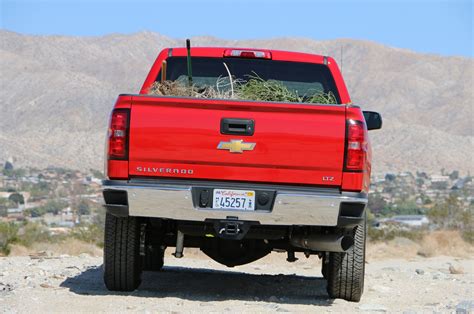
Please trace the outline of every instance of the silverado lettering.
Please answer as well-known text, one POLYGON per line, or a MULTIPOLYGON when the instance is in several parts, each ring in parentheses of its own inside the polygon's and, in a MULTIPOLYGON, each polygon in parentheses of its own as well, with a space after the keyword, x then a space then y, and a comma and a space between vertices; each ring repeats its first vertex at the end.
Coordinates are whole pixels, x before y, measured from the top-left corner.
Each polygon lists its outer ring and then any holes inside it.
MULTIPOLYGON (((366 229, 366 208, 371 169, 371 146, 367 131, 380 128, 382 121, 379 113, 364 111, 352 103, 340 71, 334 59, 326 56, 264 49, 200 48, 189 50, 182 48, 165 49, 159 54, 138 95, 119 95, 111 115, 107 144, 106 168, 107 179, 103 181, 103 193, 107 210, 104 249, 104 280, 107 288, 116 291, 132 291, 139 286, 143 270, 156 271, 162 269, 166 247, 174 247, 174 257, 183 257, 184 247, 198 248, 215 261, 231 267, 252 262, 274 251, 286 251, 288 262, 295 262, 297 253, 322 259, 322 270, 330 297, 359 302, 363 291, 366 229), (227 99, 148 95, 150 88, 163 83, 165 77, 169 84, 190 80, 187 86, 202 91, 222 83, 223 79, 249 83, 256 76, 260 82, 275 84, 298 96, 294 102, 235 99, 233 89, 227 99), (313 95, 330 95, 330 98, 318 98, 313 95)), ((228 84, 219 86, 219 92, 226 93, 225 88, 235 88, 228 84)))
POLYGON ((163 168, 147 167, 143 167, 137 166, 136 169, 137 172, 157 173, 177 174, 193 174, 193 170, 191 169, 179 169, 163 168))

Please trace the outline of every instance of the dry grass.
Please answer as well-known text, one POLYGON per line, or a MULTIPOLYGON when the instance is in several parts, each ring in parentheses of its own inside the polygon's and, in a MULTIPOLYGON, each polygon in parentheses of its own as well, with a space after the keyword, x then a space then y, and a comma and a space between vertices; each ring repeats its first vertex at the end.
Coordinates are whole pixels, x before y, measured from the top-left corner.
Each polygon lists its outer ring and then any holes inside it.
POLYGON ((385 259, 398 258, 405 259, 409 259, 417 256, 417 252, 420 247, 420 245, 408 239, 402 238, 396 238, 386 242, 368 242, 367 247, 367 253, 366 253, 368 261, 374 260, 385 259))
POLYGON ((234 90, 229 88, 229 86, 233 86, 239 84, 240 80, 232 80, 232 85, 228 78, 219 77, 215 86, 208 86, 200 88, 194 85, 193 86, 189 86, 185 83, 181 81, 172 81, 154 82, 148 91, 148 95, 167 96, 185 97, 206 98, 235 99, 239 98, 234 94, 234 90))
POLYGON ((418 253, 419 255, 429 257, 439 255, 454 256, 463 257, 474 256, 474 246, 464 241, 461 235, 458 231, 435 231, 424 237, 421 243, 420 251, 419 249, 418 253))
POLYGON ((289 89, 281 82, 274 80, 265 80, 257 76, 249 76, 248 82, 231 77, 219 77, 215 86, 211 86, 197 87, 196 85, 188 86, 185 82, 179 81, 172 81, 154 82, 148 91, 148 95, 167 96, 205 98, 234 99, 261 101, 301 102, 309 103, 330 104, 336 104, 337 100, 332 93, 317 92, 310 95, 298 95, 298 93, 289 89))
MULTIPOLYGON (((474 257, 474 246, 464 241, 458 231, 435 231, 424 236, 422 240, 417 242, 404 238, 398 238, 385 242, 369 242, 367 249, 367 260, 371 260, 390 259, 394 258, 409 259, 417 257, 450 256, 457 257, 470 258, 474 257)), ((12 245, 10 256, 24 256, 42 251, 46 251, 56 255, 67 254, 72 256, 86 253, 95 256, 102 256, 102 249, 92 244, 75 239, 70 239, 66 241, 58 243, 35 243, 29 248, 19 245, 12 245)), ((187 257, 202 259, 209 259, 198 249, 186 248, 184 254, 187 257)), ((286 258, 286 254, 281 254, 273 253, 265 259, 269 261, 286 258)), ((174 248, 168 248, 166 254, 168 257, 174 250, 174 248)))
POLYGON ((466 257, 474 257, 474 246, 464 241, 458 231, 449 231, 443 230, 441 231, 435 231, 427 234, 419 241, 414 241, 403 238, 398 238, 385 242, 381 242, 369 243, 368 246, 367 256, 368 260, 374 259, 399 258, 409 259, 418 256, 426 257, 441 256, 466 257))
POLYGON ((177 81, 165 81, 163 82, 154 82, 148 91, 148 95, 167 96, 172 95, 177 97, 184 96, 192 96, 197 97, 193 94, 195 93, 193 89, 184 85, 177 81))
POLYGON ((102 249, 93 244, 88 243, 75 239, 68 239, 67 241, 56 243, 35 243, 30 246, 32 247, 27 247, 20 245, 15 244, 11 246, 11 251, 9 256, 25 256, 39 252, 45 251, 55 256, 65 254, 75 256, 85 253, 94 256, 102 256, 102 249))

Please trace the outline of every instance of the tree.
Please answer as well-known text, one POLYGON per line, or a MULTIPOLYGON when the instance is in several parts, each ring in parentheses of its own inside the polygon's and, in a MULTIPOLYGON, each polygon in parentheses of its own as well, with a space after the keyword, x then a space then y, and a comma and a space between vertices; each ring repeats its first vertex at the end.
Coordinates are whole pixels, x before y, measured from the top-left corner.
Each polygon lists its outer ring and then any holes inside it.
POLYGON ((52 213, 53 215, 57 215, 61 210, 68 206, 68 203, 60 200, 54 199, 50 200, 49 200, 42 206, 25 210, 25 213, 30 214, 32 218, 33 217, 38 217, 42 216, 47 213, 52 213))
POLYGON ((6 161, 4 166, 4 170, 9 171, 14 169, 14 168, 13 164, 9 161, 6 161))
POLYGON ((13 169, 3 169, 3 174, 8 177, 14 178, 18 178, 22 177, 26 175, 26 170, 24 169, 15 169, 11 168, 13 169))
POLYGON ((105 179, 105 177, 103 173, 102 172, 91 168, 90 171, 92 175, 96 178, 101 179, 105 179))
POLYGON ((435 204, 427 213, 430 220, 441 228, 457 228, 462 227, 463 223, 462 218, 464 211, 456 195, 452 194, 443 202, 435 204))
POLYGON ((376 192, 377 193, 369 194, 368 201, 368 206, 371 212, 375 214, 379 214, 384 208, 387 204, 386 202, 380 193, 376 192))
POLYGON ((49 200, 43 207, 43 211, 49 213, 56 215, 63 209, 68 206, 68 203, 60 200, 58 200, 52 199, 54 200, 49 200))
POLYGON ((19 204, 24 204, 24 198, 22 194, 18 193, 14 193, 9 196, 9 201, 13 203, 17 206, 21 205, 19 204))
POLYGON ((49 194, 52 188, 49 183, 45 182, 40 182, 36 184, 33 184, 25 189, 30 192, 32 197, 38 198, 47 197, 49 194))
POLYGON ((449 176, 451 180, 455 180, 459 178, 459 171, 455 170, 449 175, 449 176))
POLYGON ((83 200, 81 200, 78 205, 78 214, 81 215, 89 215, 90 213, 90 207, 87 201, 83 200))

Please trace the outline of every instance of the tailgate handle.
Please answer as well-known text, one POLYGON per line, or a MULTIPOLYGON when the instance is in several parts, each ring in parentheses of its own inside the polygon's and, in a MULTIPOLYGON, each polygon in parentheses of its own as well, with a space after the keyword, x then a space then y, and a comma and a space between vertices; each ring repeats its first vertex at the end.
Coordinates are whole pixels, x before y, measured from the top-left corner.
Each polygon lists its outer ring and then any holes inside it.
POLYGON ((246 135, 250 136, 254 134, 255 124, 254 120, 249 119, 229 118, 222 118, 221 121, 221 134, 238 135, 246 135))

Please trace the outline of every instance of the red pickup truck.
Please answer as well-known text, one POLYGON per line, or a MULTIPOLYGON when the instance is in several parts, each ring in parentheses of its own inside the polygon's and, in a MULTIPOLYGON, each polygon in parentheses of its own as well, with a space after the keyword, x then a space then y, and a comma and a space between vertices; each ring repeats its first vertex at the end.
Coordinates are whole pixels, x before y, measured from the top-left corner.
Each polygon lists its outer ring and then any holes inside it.
POLYGON ((162 80, 162 65, 165 60, 167 80, 176 81, 187 76, 187 49, 170 47, 159 54, 138 95, 120 95, 111 114, 107 143, 106 170, 108 179, 103 182, 106 216, 104 258, 104 278, 107 289, 118 291, 132 291, 140 285, 142 270, 161 270, 166 247, 175 247, 174 257, 182 258, 184 247, 198 248, 215 261, 231 267, 252 262, 274 251, 287 252, 287 262, 296 262, 295 253, 302 253, 307 257, 315 255, 322 259, 322 274, 327 280, 327 290, 331 298, 341 298, 351 301, 359 301, 363 291, 366 229, 366 208, 371 168, 371 149, 367 131, 382 126, 381 116, 375 112, 362 112, 358 106, 353 105, 335 60, 330 57, 301 53, 260 49, 192 48, 193 84, 212 84, 229 72, 241 79, 254 72, 263 79, 278 81, 289 89, 304 93, 312 88, 333 93, 337 103, 331 104, 215 99, 147 95, 153 82, 162 80))

